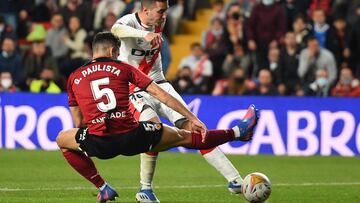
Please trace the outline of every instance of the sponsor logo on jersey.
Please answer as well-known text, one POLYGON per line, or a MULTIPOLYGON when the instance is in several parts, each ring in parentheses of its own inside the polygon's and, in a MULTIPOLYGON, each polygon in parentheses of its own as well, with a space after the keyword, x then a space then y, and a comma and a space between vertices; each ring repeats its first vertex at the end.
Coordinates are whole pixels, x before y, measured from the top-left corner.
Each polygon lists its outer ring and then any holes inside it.
POLYGON ((132 49, 131 54, 131 55, 138 56, 151 56, 156 54, 159 49, 157 47, 156 49, 146 50, 132 49))

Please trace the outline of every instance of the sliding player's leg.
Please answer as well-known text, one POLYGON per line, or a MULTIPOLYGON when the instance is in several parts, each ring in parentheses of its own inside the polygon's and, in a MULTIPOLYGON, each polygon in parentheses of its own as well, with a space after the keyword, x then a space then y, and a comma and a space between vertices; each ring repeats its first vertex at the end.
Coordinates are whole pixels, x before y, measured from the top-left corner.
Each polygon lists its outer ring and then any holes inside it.
POLYGON ((83 128, 80 129, 78 128, 68 130, 60 132, 56 139, 56 141, 63 154, 64 157, 71 166, 81 175, 90 182, 94 184, 98 189, 99 187, 99 192, 97 197, 99 202, 105 202, 108 200, 115 200, 118 195, 116 191, 108 184, 104 180, 100 175, 97 170, 94 163, 85 153, 81 151, 80 145, 77 140, 83 139, 82 140, 86 138, 87 134, 87 129, 83 128))
POLYGON ((253 104, 249 108, 245 118, 240 121, 236 126, 231 129, 223 130, 208 130, 207 133, 206 138, 203 142, 202 135, 198 133, 166 126, 167 125, 163 125, 162 131, 162 135, 160 141, 150 150, 157 152, 166 150, 175 147, 180 146, 192 149, 207 149, 215 147, 230 141, 236 140, 241 141, 248 141, 252 139, 253 131, 257 123, 259 116, 258 117, 258 111, 253 104))

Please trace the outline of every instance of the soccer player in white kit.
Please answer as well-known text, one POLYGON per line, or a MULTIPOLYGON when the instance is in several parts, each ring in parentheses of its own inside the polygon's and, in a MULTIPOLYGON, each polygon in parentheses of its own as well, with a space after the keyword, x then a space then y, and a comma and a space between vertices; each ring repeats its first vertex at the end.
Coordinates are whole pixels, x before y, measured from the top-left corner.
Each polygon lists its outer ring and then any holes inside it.
MULTIPOLYGON (((166 81, 162 68, 160 51, 162 40, 161 35, 166 19, 166 12, 168 8, 168 0, 141 0, 141 10, 135 13, 126 15, 120 18, 113 26, 111 32, 121 39, 121 43, 119 60, 126 62, 140 69, 164 89, 184 104, 186 104, 181 97, 174 89, 171 84, 166 81)), ((130 98, 134 106, 140 113, 139 121, 146 121, 160 122, 158 115, 160 115, 172 122, 178 128, 191 130, 190 122, 187 121, 184 116, 179 114, 145 92, 131 87, 133 91, 130 98)), ((209 150, 199 150, 208 163, 221 173, 225 177, 229 183, 228 188, 231 193, 240 193, 242 181, 243 181, 239 173, 233 165, 217 147, 209 150)), ((152 184, 158 153, 150 153, 148 154, 141 154, 141 162, 140 179, 141 187, 136 196, 137 202, 159 202, 152 189, 152 184)))

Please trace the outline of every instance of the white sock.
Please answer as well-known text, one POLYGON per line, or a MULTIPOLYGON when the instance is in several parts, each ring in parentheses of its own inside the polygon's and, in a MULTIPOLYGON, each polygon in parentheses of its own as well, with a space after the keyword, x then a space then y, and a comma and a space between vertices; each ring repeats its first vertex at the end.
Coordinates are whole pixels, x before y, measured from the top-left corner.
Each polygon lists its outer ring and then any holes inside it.
POLYGON ((147 155, 149 154, 143 153, 140 156, 141 160, 140 169, 140 179, 141 189, 151 189, 152 187, 152 182, 155 171, 157 156, 147 155))
POLYGON ((98 189, 101 191, 104 189, 107 184, 106 182, 98 189))
POLYGON ((234 132, 235 139, 236 138, 240 137, 240 131, 238 126, 233 127, 232 129, 234 132))
POLYGON ((212 151, 203 155, 203 156, 207 161, 210 165, 211 165, 218 171, 226 178, 228 182, 236 180, 237 181, 239 181, 239 179, 242 183, 242 179, 238 171, 237 170, 224 154, 218 147, 212 151))

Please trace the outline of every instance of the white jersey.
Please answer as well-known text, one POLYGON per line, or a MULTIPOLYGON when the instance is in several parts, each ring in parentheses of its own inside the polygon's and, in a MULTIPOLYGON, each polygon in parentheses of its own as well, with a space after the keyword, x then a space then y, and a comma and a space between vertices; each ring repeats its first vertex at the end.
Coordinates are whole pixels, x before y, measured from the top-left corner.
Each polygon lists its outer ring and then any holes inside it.
MULTIPOLYGON (((152 48, 150 43, 146 42, 144 38, 127 37, 125 38, 121 38, 120 55, 118 58, 120 60, 130 64, 139 69, 146 74, 156 82, 165 80, 162 68, 160 48, 152 48)), ((146 28, 141 25, 140 19, 137 13, 133 13, 124 16, 118 19, 116 23, 129 26, 136 29, 141 30, 152 32, 161 32, 163 27, 159 28, 152 27, 146 28)))

